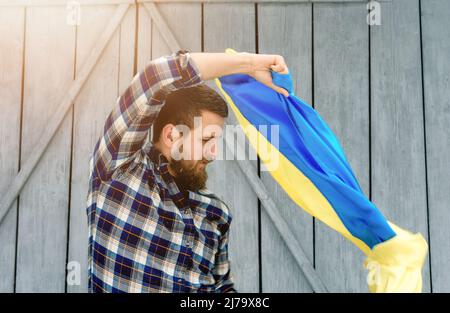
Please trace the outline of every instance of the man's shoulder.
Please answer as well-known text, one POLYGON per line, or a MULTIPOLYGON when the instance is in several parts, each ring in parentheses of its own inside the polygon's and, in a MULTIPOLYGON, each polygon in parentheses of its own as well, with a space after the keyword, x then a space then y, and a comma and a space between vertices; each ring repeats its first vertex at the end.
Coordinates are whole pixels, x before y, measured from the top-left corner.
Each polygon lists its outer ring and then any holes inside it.
MULTIPOLYGON (((154 165, 148 155, 147 148, 144 146, 136 151, 136 152, 123 163, 119 163, 117 167, 112 171, 108 177, 101 180, 101 184, 108 184, 112 181, 132 179, 135 181, 137 177, 142 177, 142 171, 146 171, 148 175, 148 173, 154 171, 154 165)), ((91 171, 90 180, 91 181, 96 178, 92 175, 91 171)), ((151 179, 149 176, 149 182, 151 179)), ((153 177, 154 175, 149 174, 153 177)))
POLYGON ((206 187, 197 191, 200 195, 208 198, 214 200, 214 203, 218 203, 222 204, 219 206, 224 207, 228 210, 229 210, 229 208, 225 201, 220 198, 219 196, 209 189, 207 189, 206 187))
POLYGON ((199 190, 198 191, 199 194, 210 197, 215 199, 220 200, 220 199, 214 192, 209 189, 205 187, 206 188, 203 188, 199 190))
POLYGON ((220 210, 221 212, 220 216, 222 217, 224 223, 230 224, 233 217, 232 214, 231 210, 228 204, 216 194, 210 190, 206 188, 205 188, 198 190, 198 194, 208 199, 208 204, 212 207, 220 210))

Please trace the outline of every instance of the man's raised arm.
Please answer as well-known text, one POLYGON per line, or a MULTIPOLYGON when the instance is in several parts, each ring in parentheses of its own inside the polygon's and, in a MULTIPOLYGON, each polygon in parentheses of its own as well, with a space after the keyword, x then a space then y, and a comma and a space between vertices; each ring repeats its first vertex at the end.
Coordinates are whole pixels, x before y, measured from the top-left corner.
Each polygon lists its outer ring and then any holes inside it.
POLYGON ((231 54, 223 53, 191 53, 181 50, 168 56, 164 56, 151 61, 142 72, 136 74, 130 85, 118 99, 116 105, 107 118, 100 137, 95 145, 93 154, 90 160, 90 174, 103 180, 107 180, 116 169, 132 159, 133 155, 142 147, 148 135, 148 131, 163 105, 168 94, 178 89, 190 87, 200 84, 207 80, 236 73, 243 73, 248 74, 279 92, 287 94, 285 90, 272 84, 270 69, 281 72, 288 71, 283 58, 278 55, 263 55, 244 53, 231 54))
POLYGON ((107 118, 101 135, 94 148, 94 152, 90 160, 90 173, 106 181, 116 169, 131 159, 134 154, 142 147, 148 135, 148 131, 161 108, 168 93, 181 88, 190 87, 202 83, 201 75, 195 63, 188 52, 179 51, 170 55, 161 57, 151 61, 144 70, 135 75, 130 85, 118 99, 116 105, 107 118))

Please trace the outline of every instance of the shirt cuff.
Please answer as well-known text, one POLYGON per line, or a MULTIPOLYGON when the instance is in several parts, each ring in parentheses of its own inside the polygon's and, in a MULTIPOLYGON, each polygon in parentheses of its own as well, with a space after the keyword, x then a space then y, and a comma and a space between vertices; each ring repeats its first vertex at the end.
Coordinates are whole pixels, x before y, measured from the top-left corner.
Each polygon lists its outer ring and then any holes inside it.
POLYGON ((180 69, 181 78, 180 82, 184 88, 194 86, 203 82, 202 77, 201 79, 201 74, 197 65, 191 57, 190 52, 186 50, 180 50, 173 54, 178 56, 179 63, 180 69))

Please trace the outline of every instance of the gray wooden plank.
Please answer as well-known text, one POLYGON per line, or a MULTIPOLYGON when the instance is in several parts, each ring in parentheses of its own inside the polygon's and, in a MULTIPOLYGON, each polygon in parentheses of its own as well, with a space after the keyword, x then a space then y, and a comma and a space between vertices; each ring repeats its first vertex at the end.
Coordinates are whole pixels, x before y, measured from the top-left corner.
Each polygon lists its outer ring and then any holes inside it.
POLYGON ((1 201, 0 206, 0 219, 3 219, 9 208, 18 196, 20 192, 43 155, 62 122, 71 107, 73 102, 93 68, 104 48, 126 12, 126 9, 130 6, 127 4, 123 4, 118 7, 117 12, 111 20, 107 28, 99 39, 98 43, 91 53, 89 60, 80 72, 79 77, 68 86, 68 89, 60 101, 56 109, 52 114, 51 118, 47 123, 45 128, 41 135, 40 139, 35 144, 32 149, 33 153, 21 166, 20 171, 11 183, 1 201))
POLYGON ((163 35, 164 31, 158 28, 158 21, 154 21, 150 16, 149 11, 145 12, 145 18, 149 19, 151 27, 150 32, 151 35, 150 40, 144 40, 150 42, 150 56, 147 60, 153 59, 176 52, 173 46, 179 45, 183 49, 187 49, 188 51, 197 52, 201 51, 201 22, 202 18, 201 14, 201 4, 197 3, 187 3, 183 4, 177 3, 168 4, 160 3, 155 6, 170 32, 173 37, 172 41, 167 42, 163 35))
MULTIPOLYGON (((269 190, 265 186, 258 175, 253 166, 248 159, 243 159, 239 158, 237 161, 238 166, 244 174, 246 179, 259 199, 260 199, 261 205, 283 240, 286 246, 292 255, 314 292, 323 293, 328 291, 307 256, 298 240, 281 214, 270 194, 269 190)), ((227 147, 233 149, 229 141, 226 141, 227 147)))
MULTIPOLYGON (((21 104, 24 29, 24 8, 7 8, 0 10, 0 36, 5 44, 0 50, 0 79, 2 83, 0 85, 0 93, 2 97, 0 104, 0 145, 0 195, 2 195, 12 180, 19 170, 19 159, 21 104)), ((14 278, 16 243, 16 234, 17 200, 12 205, 12 207, 0 225, 0 244, 1 248, 0 261, 0 292, 12 292, 14 288, 14 278)))
MULTIPOLYGON (((258 4, 258 24, 259 54, 278 54, 284 57, 295 82, 296 94, 307 102, 311 104, 312 83, 311 79, 312 59, 312 52, 311 37, 312 33, 311 4, 258 4)), ((262 292, 312 292, 311 287, 265 211, 261 212, 261 224, 262 292)), ((277 205, 278 210, 287 223, 306 253, 311 263, 313 263, 313 223, 312 217, 296 205, 279 186, 267 171, 261 171, 261 178, 277 205)))
MULTIPOLYGON (((152 58, 152 41, 153 23, 144 5, 138 5, 138 35, 136 47, 136 71, 142 71, 148 63, 152 58)), ((151 129, 149 132, 149 140, 151 137, 151 129)))
POLYGON ((450 122, 450 23, 449 15, 450 9, 450 2, 445 0, 429 0, 421 2, 422 11, 423 72, 426 133, 427 169, 428 181, 429 221, 432 274, 432 286, 433 292, 450 292, 450 273, 448 269, 448 262, 450 258, 450 204, 450 157, 450 133, 448 129, 450 122))
MULTIPOLYGON (((352 167, 364 191, 368 196, 369 186, 369 122, 368 57, 368 26, 366 22, 367 10, 365 4, 314 4, 314 103, 315 107, 336 134, 340 141, 352 167)), ((320 273, 329 291, 344 292, 358 292, 367 291, 365 272, 362 265, 365 255, 349 241, 338 235, 322 223, 316 221, 315 228, 315 245, 316 269, 320 273)))
POLYGON ((129 86, 134 75, 135 52, 136 42, 135 36, 136 26, 136 6, 132 4, 129 8, 127 13, 124 17, 120 26, 119 63, 118 90, 117 96, 119 97, 129 86))
MULTIPOLYGON (((243 292, 259 292, 259 265, 258 236, 258 203, 257 198, 237 165, 234 161, 216 160, 208 169, 209 178, 208 187, 228 204, 234 217, 230 233, 230 253, 231 269, 238 291, 243 292)), ((255 8, 253 4, 204 4, 204 47, 206 52, 222 52, 227 48, 232 48, 238 51, 255 52, 255 8)), ((230 115, 225 124, 236 124, 233 114, 230 109, 230 115)), ((213 83, 209 82, 210 86, 217 90, 213 83)), ((256 172, 256 161, 251 161, 255 166, 256 172)))
MULTIPOLYGON (((72 124, 70 111, 32 174, 20 194, 16 290, 20 292, 64 292, 65 272, 69 183, 71 131, 72 124)), ((24 98, 23 111, 23 123, 21 164, 33 153, 32 148, 39 138, 43 130, 67 88, 73 79, 73 71, 75 36, 75 28, 67 25, 65 7, 33 7, 27 9, 24 98)))
MULTIPOLYGON (((81 264, 81 285, 67 285, 68 292, 87 292, 87 273, 88 235, 86 209, 86 198, 88 189, 89 169, 89 160, 96 142, 106 119, 116 102, 118 94, 120 66, 119 62, 121 47, 121 30, 125 31, 123 40, 129 40, 134 45, 134 36, 130 37, 128 28, 134 28, 134 22, 129 20, 134 18, 134 9, 130 7, 121 25, 113 35, 74 104, 73 156, 72 166, 70 235, 68 262, 75 261, 81 264)), ((98 38, 105 28, 115 10, 114 6, 83 7, 83 20, 77 31, 77 61, 76 65, 77 71, 82 67, 98 38)), ((128 80, 133 79, 127 68, 125 76, 129 76, 128 80)), ((129 55, 130 51, 126 51, 124 55, 129 55)))
MULTIPOLYGON (((421 64, 420 29, 419 1, 397 0, 382 5, 382 25, 370 27, 371 35, 371 130, 372 173, 371 178, 373 202, 385 215, 390 220, 399 226, 413 232, 420 232, 426 239, 428 235, 428 225, 426 191, 425 154, 424 139, 421 64)), ((429 263, 424 266, 423 291, 430 291, 429 263)))
POLYGON ((153 58, 151 54, 152 50, 151 43, 152 45, 152 27, 153 29, 152 21, 148 14, 146 9, 143 5, 139 5, 138 20, 138 27, 137 52, 137 71, 142 71, 147 63, 153 58))
MULTIPOLYGON (((182 48, 193 52, 197 52, 201 51, 201 4, 197 3, 175 3, 171 4, 163 3, 155 5, 166 22, 175 38, 182 48)), ((169 54, 173 52, 165 41, 160 31, 155 23, 153 23, 152 32, 152 59, 169 54)))

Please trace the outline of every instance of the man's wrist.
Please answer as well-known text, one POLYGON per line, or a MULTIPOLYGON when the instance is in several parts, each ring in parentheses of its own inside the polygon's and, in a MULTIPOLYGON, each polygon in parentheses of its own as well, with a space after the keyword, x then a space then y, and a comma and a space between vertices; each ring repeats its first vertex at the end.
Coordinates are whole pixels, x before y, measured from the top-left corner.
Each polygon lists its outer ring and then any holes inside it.
POLYGON ((245 52, 241 52, 237 54, 240 56, 242 65, 241 66, 241 73, 249 75, 253 73, 254 69, 254 54, 249 53, 245 52))

